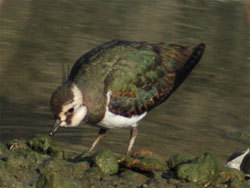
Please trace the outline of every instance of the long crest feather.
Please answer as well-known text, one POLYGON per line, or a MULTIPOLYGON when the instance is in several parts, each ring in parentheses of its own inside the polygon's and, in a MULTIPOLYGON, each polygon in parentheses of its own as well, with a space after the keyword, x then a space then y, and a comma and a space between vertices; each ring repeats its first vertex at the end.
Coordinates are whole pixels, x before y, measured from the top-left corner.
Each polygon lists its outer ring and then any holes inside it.
POLYGON ((64 64, 65 63, 61 63, 62 69, 62 83, 63 85, 66 81, 66 74, 64 64))
POLYGON ((61 63, 62 67, 62 84, 64 84, 67 80, 69 76, 70 72, 70 65, 67 66, 67 73, 65 69, 64 63, 61 63))

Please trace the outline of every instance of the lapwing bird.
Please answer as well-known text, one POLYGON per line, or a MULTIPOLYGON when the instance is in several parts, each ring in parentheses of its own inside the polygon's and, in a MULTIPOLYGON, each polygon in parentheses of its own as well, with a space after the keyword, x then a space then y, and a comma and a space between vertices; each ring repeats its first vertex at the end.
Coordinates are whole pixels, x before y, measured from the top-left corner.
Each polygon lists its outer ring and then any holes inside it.
POLYGON ((50 105, 55 118, 55 123, 50 134, 53 136, 59 127, 73 127, 77 126, 82 122, 86 122, 92 125, 96 125, 100 128, 98 136, 89 149, 89 153, 93 151, 108 129, 120 128, 127 127, 131 129, 131 135, 126 155, 130 154, 137 135, 137 128, 138 124, 147 114, 151 110, 166 100, 180 85, 199 61, 206 45, 202 43, 196 46, 184 46, 176 44, 155 43, 141 42, 134 42, 117 40, 113 40, 95 48, 83 55, 74 65, 67 79, 52 95, 50 105))

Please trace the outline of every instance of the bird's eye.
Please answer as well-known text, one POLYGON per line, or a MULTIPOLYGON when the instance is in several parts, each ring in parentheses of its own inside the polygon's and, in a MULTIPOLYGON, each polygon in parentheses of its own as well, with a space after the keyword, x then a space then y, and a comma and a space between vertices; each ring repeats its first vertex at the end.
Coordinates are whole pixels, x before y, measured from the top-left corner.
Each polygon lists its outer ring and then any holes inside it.
POLYGON ((71 108, 67 111, 70 113, 72 113, 74 110, 74 108, 71 108))

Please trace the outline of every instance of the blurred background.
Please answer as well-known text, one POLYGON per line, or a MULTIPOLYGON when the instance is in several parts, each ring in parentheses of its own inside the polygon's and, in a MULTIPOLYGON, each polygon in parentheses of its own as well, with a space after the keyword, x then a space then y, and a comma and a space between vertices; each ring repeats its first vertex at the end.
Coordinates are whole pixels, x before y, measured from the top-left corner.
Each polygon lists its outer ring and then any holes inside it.
MULTIPOLYGON (((184 153, 197 156, 204 152, 210 151, 215 153, 218 160, 221 164, 237 149, 249 147, 250 141, 250 39, 249 30, 250 20, 250 5, 248 0, 146 0, 142 1, 122 0, 107 0, 103 1, 91 0, 76 0, 72 1, 62 0, 21 0, 0 0, 0 141, 3 142, 9 139, 20 138, 28 139, 37 134, 48 134, 53 123, 53 118, 50 110, 49 103, 52 92, 61 84, 62 76, 61 63, 71 67, 80 56, 95 47, 112 39, 189 44, 206 43, 207 47, 199 64, 179 89, 163 104, 148 114, 138 127, 139 134, 134 149, 145 149, 164 154, 184 153)), ((65 147, 65 149, 79 153, 86 151, 97 135, 99 129, 82 123, 80 127, 68 129, 60 128, 54 140, 65 147)), ((108 148, 117 153, 125 153, 129 138, 129 129, 110 130, 97 148, 108 148)))

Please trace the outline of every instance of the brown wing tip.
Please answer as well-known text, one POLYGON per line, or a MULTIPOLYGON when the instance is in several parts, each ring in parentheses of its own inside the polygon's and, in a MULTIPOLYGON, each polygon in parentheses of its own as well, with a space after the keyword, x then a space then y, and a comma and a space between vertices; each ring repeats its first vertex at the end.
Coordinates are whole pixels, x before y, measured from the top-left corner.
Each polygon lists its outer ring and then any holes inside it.
POLYGON ((203 51, 204 51, 204 50, 206 46, 206 44, 204 43, 200 43, 200 44, 196 46, 196 49, 203 51))
POLYGON ((199 60, 203 54, 204 51, 206 46, 205 43, 200 43, 200 44, 193 48, 193 52, 191 56, 190 55, 189 63, 186 64, 197 64, 199 60))

